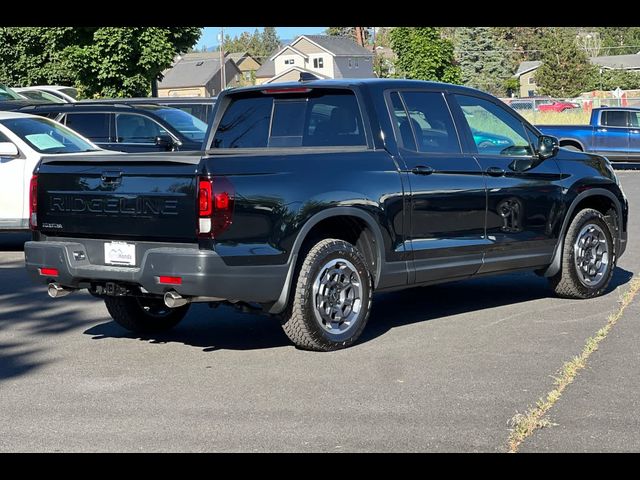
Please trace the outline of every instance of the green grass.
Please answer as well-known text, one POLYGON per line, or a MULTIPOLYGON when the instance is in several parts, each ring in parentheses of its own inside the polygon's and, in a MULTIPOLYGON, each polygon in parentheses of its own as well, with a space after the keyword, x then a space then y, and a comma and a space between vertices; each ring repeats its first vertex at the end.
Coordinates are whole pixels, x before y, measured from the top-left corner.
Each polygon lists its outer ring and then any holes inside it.
POLYGON ((586 112, 581 109, 576 109, 575 111, 555 112, 520 112, 530 123, 534 124, 566 125, 587 125, 590 121, 590 112, 586 112))
POLYGON ((597 350, 600 343, 609 333, 613 327, 622 316, 625 310, 631 303, 640 289, 640 279, 635 277, 628 290, 621 296, 619 309, 608 317, 606 324, 592 337, 588 338, 580 354, 576 356, 570 361, 565 363, 554 382, 554 388, 545 397, 538 400, 535 407, 530 407, 528 411, 523 414, 518 413, 510 421, 511 433, 508 439, 507 449, 511 453, 517 452, 521 443, 538 429, 553 425, 548 419, 544 418, 546 414, 558 400, 568 385, 572 383, 580 371, 584 368, 591 354, 597 350))

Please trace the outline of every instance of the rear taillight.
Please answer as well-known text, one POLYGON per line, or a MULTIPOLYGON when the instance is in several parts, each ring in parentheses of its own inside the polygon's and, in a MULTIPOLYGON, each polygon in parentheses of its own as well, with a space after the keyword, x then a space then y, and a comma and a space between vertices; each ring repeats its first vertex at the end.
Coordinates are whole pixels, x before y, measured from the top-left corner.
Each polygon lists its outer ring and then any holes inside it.
POLYGON ((182 279, 181 277, 169 276, 159 276, 158 279, 158 283, 162 284, 166 284, 181 285, 182 283, 182 279))
POLYGON ((37 194, 38 178, 37 174, 33 174, 30 181, 29 194, 29 225, 32 230, 36 230, 38 225, 37 218, 37 194))
POLYGON ((43 267, 38 269, 41 276, 58 277, 59 273, 58 269, 54 268, 49 268, 43 267))
POLYGON ((234 202, 234 188, 230 181, 224 177, 215 177, 211 179, 207 178, 199 178, 198 187, 198 235, 202 237, 214 238, 229 228, 232 222, 234 202))

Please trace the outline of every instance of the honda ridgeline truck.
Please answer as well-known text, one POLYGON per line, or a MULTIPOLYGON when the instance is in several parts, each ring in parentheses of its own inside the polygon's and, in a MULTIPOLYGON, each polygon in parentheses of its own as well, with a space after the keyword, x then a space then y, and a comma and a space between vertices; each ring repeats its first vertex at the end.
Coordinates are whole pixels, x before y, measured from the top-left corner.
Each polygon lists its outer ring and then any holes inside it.
POLYGON ((343 79, 276 84, 229 90, 220 95, 206 135, 204 153, 191 152, 44 158, 36 168, 31 183, 30 217, 33 239, 25 245, 26 267, 36 281, 47 285, 52 298, 85 288, 102 299, 115 322, 135 332, 163 331, 179 323, 193 301, 258 308, 279 318, 292 343, 304 349, 327 351, 350 346, 360 337, 370 313, 373 293, 529 269, 547 277, 555 294, 570 298, 590 298, 604 293, 627 243, 628 202, 607 158, 558 148, 558 139, 544 135, 500 100, 476 90, 447 84, 387 79, 343 79))

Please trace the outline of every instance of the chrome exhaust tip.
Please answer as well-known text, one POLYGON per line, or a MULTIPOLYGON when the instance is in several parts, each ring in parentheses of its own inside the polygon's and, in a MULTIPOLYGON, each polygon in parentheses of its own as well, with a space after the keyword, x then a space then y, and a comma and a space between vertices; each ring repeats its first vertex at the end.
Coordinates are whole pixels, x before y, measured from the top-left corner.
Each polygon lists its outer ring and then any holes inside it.
POLYGON ((72 293, 73 289, 68 289, 56 283, 49 283, 47 291, 48 295, 52 298, 57 298, 65 296, 72 293))
POLYGON ((164 301, 165 305, 169 308, 175 308, 183 306, 190 302, 190 300, 181 296, 180 294, 174 291, 167 291, 164 296, 164 301))

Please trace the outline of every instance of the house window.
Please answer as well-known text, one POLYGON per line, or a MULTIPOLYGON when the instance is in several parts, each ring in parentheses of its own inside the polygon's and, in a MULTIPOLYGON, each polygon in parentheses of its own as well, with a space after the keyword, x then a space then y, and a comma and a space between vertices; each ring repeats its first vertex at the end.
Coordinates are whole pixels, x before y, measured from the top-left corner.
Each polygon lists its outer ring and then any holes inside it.
POLYGON ((534 96, 535 96, 535 91, 533 90, 528 90, 527 96, 531 97, 534 96))
POLYGON ((295 59, 291 58, 293 59, 285 59, 284 62, 285 65, 293 65, 295 63, 295 59))
POLYGON ((323 68, 323 58, 321 57, 319 58, 314 58, 314 68, 323 68))
POLYGON ((352 62, 353 64, 352 60, 354 59, 350 58, 348 60, 348 67, 351 68, 352 68, 352 62))
POLYGON ((535 80, 535 78, 533 77, 529 77, 528 80, 528 84, 531 85, 536 85, 535 80))
POLYGON ((359 63, 358 58, 355 58, 355 68, 359 68, 359 63))

